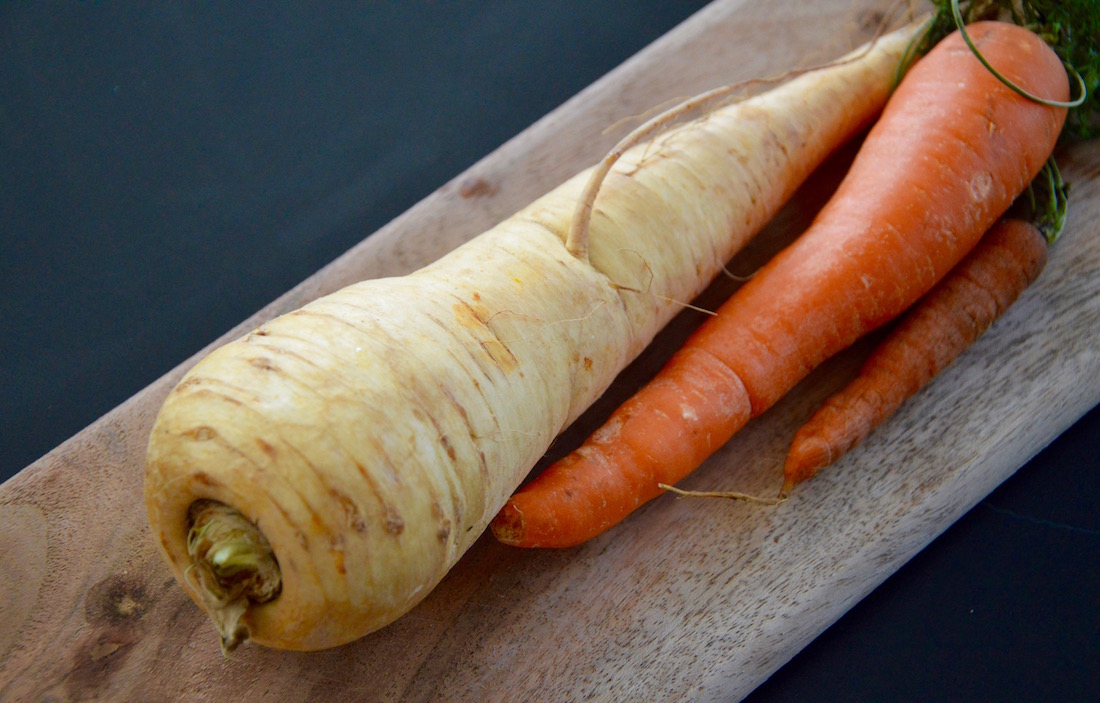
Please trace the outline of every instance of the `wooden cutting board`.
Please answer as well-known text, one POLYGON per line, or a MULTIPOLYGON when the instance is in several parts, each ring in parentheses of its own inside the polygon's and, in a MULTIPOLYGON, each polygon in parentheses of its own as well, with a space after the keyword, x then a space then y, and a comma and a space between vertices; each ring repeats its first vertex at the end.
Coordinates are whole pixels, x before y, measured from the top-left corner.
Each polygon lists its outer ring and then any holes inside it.
MULTIPOLYGON (((392 626, 348 646, 316 654, 286 653, 251 647, 223 660, 211 624, 175 583, 157 557, 145 523, 141 492, 145 442, 158 406, 192 358, 0 487, 0 700, 344 700, 574 700, 593 695, 613 699, 736 699, 742 697, 1100 400, 1100 240, 1092 224, 1100 218, 1100 146, 1093 142, 1059 153, 1065 177, 1072 182, 1071 221, 1040 280, 970 352, 859 449, 776 508, 666 496, 609 533, 580 548, 555 552, 511 550, 483 537, 424 603, 392 626)), ((471 237, 600 157, 621 133, 604 128, 674 96, 831 58, 868 39, 886 3, 784 0, 771 3, 720 0, 520 135, 374 235, 224 336, 223 340, 358 279, 409 272, 471 237)), ((774 493, 789 435, 819 400, 849 377, 867 347, 865 342, 822 367, 774 409, 748 427, 683 484, 688 488, 774 493)), ((800 231, 838 180, 850 150, 823 168, 756 243, 731 265, 745 272, 800 231)), ((662 362, 701 315, 690 311, 677 319, 595 407, 558 441, 555 452, 573 445, 662 362)), ((712 308, 733 285, 719 282, 698 303, 712 308)))

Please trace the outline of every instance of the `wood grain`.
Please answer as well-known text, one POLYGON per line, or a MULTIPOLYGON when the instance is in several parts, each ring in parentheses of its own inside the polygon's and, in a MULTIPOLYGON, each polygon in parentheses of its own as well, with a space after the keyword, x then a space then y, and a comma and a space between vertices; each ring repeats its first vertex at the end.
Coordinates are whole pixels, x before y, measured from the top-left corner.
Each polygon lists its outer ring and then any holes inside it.
MULTIPOLYGON (((311 655, 247 648, 228 660, 221 658, 212 626, 176 585, 153 550, 141 503, 142 464, 148 431, 165 392, 194 360, 183 364, 0 487, 0 700, 398 700, 402 701, 607 698, 729 700, 743 696, 1100 400, 1100 247, 1093 223, 1100 219, 1100 146, 1086 143, 1060 154, 1064 174, 1073 184, 1070 225, 1038 283, 967 354, 861 447, 775 508, 669 497, 653 502, 612 532, 576 549, 554 552, 517 552, 483 537, 421 606, 392 626, 345 647, 311 655)), ((755 3, 726 0, 714 4, 535 125, 321 271, 225 335, 226 340, 285 310, 362 278, 405 273, 451 249, 601 156, 615 138, 604 127, 670 97, 835 56, 867 39, 881 3, 839 1, 755 3), (834 46, 820 46, 820 36, 841 37, 834 46), (789 52, 790 46, 812 46, 814 54, 789 52)), ((683 484, 686 488, 774 492, 789 436, 814 405, 852 373, 867 345, 862 344, 823 366, 769 413, 752 424, 683 484)), ((745 272, 804 226, 836 181, 848 154, 842 154, 813 179, 754 246, 730 266, 745 272)), ((557 453, 571 446, 659 364, 700 316, 687 311, 554 448, 557 453)), ((734 285, 720 280, 699 302, 710 307, 734 285)))

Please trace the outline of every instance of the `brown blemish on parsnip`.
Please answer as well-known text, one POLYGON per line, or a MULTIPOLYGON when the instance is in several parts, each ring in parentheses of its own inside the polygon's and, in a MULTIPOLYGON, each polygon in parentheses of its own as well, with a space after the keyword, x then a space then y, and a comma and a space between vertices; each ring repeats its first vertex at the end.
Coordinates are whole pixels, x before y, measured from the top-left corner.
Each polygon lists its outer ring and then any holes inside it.
POLYGON ((198 426, 182 433, 184 436, 197 441, 207 441, 213 439, 217 436, 217 432, 212 428, 208 426, 198 426))
POLYGON ((460 300, 452 306, 459 323, 466 327, 476 328, 485 327, 489 315, 488 310, 485 306, 479 303, 472 305, 464 300, 460 300))
POLYGON ((261 438, 257 438, 256 443, 265 454, 273 461, 277 459, 277 450, 272 445, 261 438))
POLYGON ((396 508, 385 500, 373 476, 357 460, 354 464, 383 511, 384 515, 382 522, 383 531, 394 536, 400 535, 404 528, 404 521, 396 508))
POLYGON ((434 499, 431 506, 433 518, 438 522, 439 526, 437 530, 437 537, 442 544, 446 543, 452 531, 452 525, 451 520, 446 517, 440 504, 438 499, 434 499))
POLYGON ((248 360, 249 364, 256 368, 266 371, 278 372, 279 371, 278 367, 274 364, 273 360, 267 357, 256 357, 248 360))
POLYGON ((361 533, 365 532, 367 528, 366 522, 353 500, 343 492, 333 488, 329 488, 329 492, 333 499, 340 507, 344 513, 347 526, 356 532, 361 533))
POLYGON ((482 341, 481 346, 485 350, 496 365, 503 371, 507 372, 515 370, 518 366, 518 363, 511 351, 504 343, 496 339, 482 341))
POLYGON ((400 535, 404 529, 404 520, 393 507, 388 504, 384 506, 386 513, 383 523, 383 530, 388 534, 395 536, 400 535))
POLYGON ((518 361, 511 351, 495 334, 486 322, 490 316, 488 309, 481 304, 474 306, 461 299, 452 306, 457 322, 464 327, 472 330, 479 338, 479 344, 496 366, 505 372, 514 371, 518 366, 518 361), (486 332, 491 337, 487 339, 483 338, 486 332))
POLYGON ((456 451, 448 438, 445 434, 440 434, 440 440, 450 460, 455 462, 456 458, 456 451))

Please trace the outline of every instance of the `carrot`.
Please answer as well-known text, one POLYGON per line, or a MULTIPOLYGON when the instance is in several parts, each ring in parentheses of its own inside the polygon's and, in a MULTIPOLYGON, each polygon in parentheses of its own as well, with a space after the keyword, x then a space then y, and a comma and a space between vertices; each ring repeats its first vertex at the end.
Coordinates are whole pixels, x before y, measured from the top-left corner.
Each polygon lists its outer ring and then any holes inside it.
MULTIPOLYGON (((615 524, 693 470, 751 418, 765 411, 821 362, 904 311, 941 279, 969 250, 1035 176, 1052 151, 1067 111, 1020 97, 982 67, 956 32, 935 47, 909 71, 866 139, 846 177, 808 231, 766 265, 693 334, 656 378, 612 414, 607 423, 570 455, 551 466, 513 496, 491 524, 497 539, 516 546, 565 547, 583 542, 615 524)), ((1015 25, 987 21, 971 26, 970 34, 988 60, 1013 82, 1045 97, 1068 98, 1068 79, 1059 59, 1036 35, 1015 25)))
POLYGON ((592 171, 583 172, 441 259, 407 276, 360 282, 266 323, 200 360, 166 398, 150 435, 144 493, 152 533, 172 571, 194 600, 210 614, 228 650, 247 638, 272 647, 307 650, 343 644, 391 622, 422 600, 478 537, 562 429, 591 405, 687 301, 695 297, 827 156, 874 120, 889 96, 895 68, 914 29, 908 26, 835 64, 738 103, 722 105, 625 152, 606 176, 588 232, 567 246, 572 216, 592 171))
POLYGON ((1047 241, 1035 225, 1020 219, 1002 219, 982 239, 972 252, 903 318, 880 345, 875 348, 851 383, 828 398, 796 433, 785 462, 783 495, 797 484, 809 478, 864 440, 869 434, 977 340, 1037 277, 1047 263, 1047 241))

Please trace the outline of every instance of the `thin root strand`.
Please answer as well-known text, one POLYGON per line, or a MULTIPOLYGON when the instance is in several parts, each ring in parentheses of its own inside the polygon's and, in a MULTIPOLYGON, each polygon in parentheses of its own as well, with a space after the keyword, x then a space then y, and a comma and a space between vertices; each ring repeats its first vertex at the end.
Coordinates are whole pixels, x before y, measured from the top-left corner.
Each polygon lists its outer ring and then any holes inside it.
POLYGON ((756 78, 713 88, 681 102, 649 119, 620 140, 592 171, 577 202, 565 241, 567 252, 584 261, 588 260, 590 222, 596 198, 603 183, 613 167, 630 149, 665 132, 684 116, 701 111, 713 110, 731 99, 737 93, 751 87, 770 86, 813 71, 856 61, 869 51, 886 30, 886 23, 878 29, 874 38, 860 54, 809 68, 790 70, 769 78, 756 78))
POLYGON ((738 492, 724 491, 695 491, 682 489, 663 483, 658 483, 658 487, 682 497, 705 498, 718 498, 734 500, 768 506, 774 506, 786 501, 786 496, 782 495, 776 498, 766 498, 738 492))

